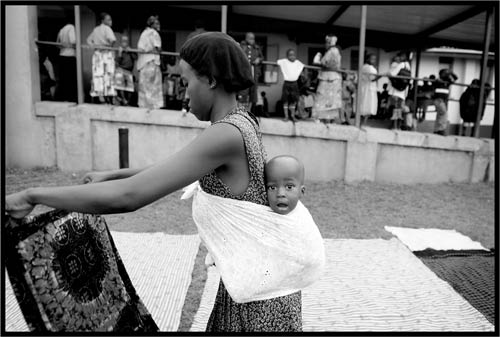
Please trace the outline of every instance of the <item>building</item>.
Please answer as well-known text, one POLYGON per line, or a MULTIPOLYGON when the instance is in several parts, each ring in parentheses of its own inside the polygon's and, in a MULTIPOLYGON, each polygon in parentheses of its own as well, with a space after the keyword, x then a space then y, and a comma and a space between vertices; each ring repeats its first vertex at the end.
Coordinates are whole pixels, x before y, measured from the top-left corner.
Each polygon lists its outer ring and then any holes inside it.
MULTIPOLYGON (((298 6, 236 5, 228 6, 206 5, 170 5, 164 2, 153 7, 132 3, 116 5, 95 3, 88 3, 79 7, 81 39, 85 40, 95 26, 100 12, 108 12, 113 18, 113 29, 117 37, 126 33, 130 38, 131 46, 135 47, 149 15, 158 14, 162 24, 163 50, 178 51, 190 32, 194 29, 195 19, 204 19, 208 31, 215 31, 226 25, 228 33, 238 40, 242 40, 246 31, 254 31, 257 41, 264 47, 266 60, 274 60, 284 57, 287 49, 292 48, 297 50, 298 59, 310 64, 315 53, 323 48, 324 34, 331 32, 337 34, 342 52, 342 68, 357 70, 359 57, 360 19, 360 6, 341 5, 337 6, 298 6)), ((471 3, 458 6, 390 6, 368 6, 366 38, 366 50, 378 54, 378 67, 380 74, 388 70, 391 57, 399 50, 414 50, 421 53, 418 75, 415 57, 412 65, 413 73, 420 77, 436 74, 442 66, 451 66, 465 84, 480 75, 482 53, 453 50, 453 55, 447 50, 430 48, 446 46, 452 41, 453 47, 471 50, 481 50, 483 45, 481 36, 484 32, 484 16, 489 7, 482 5, 475 6, 471 3), (394 21, 385 19, 392 14, 394 21), (397 33, 394 27, 401 27, 397 33)), ((75 11, 75 6, 41 4, 36 6, 6 6, 6 43, 7 57, 6 77, 9 82, 7 89, 7 165, 22 166, 49 166, 58 160, 56 154, 46 152, 50 144, 60 141, 54 135, 52 118, 35 115, 36 123, 33 119, 36 102, 40 100, 39 70, 36 40, 55 41, 58 31, 75 11), (21 129, 27 135, 21 139, 15 136, 21 129), (49 143, 42 151, 39 144, 45 141, 49 143)), ((88 92, 91 75, 91 50, 82 48, 83 102, 89 102, 88 92)), ((276 82, 259 84, 259 91, 266 91, 272 112, 281 92, 281 75, 276 82)), ((454 87, 451 94, 450 111, 451 132, 456 131, 459 122, 456 98, 463 92, 463 87, 454 87)), ((494 117, 494 94, 489 96, 489 103, 481 130, 481 136, 490 138, 494 117)), ((495 87, 495 52, 490 57, 487 80, 495 87)), ((429 131, 433 116, 431 111, 421 131, 429 131)), ((492 31, 489 51, 496 51, 496 39, 492 31)), ((267 72, 277 72, 273 66, 266 66, 267 72)), ((380 88, 387 79, 381 79, 379 83, 380 88)))

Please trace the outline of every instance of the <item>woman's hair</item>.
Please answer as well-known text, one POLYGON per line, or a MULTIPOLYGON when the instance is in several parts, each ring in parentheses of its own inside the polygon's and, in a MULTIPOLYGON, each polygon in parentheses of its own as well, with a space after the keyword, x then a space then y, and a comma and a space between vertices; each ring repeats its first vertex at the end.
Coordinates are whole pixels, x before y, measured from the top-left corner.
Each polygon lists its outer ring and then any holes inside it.
POLYGON ((147 27, 152 27, 156 21, 159 21, 159 17, 157 15, 155 16, 150 16, 147 20, 147 27))
POLYGON ((101 12, 100 15, 100 22, 103 22, 105 20, 106 16, 110 16, 109 14, 105 12, 101 12))
POLYGON ((204 76, 208 78, 210 82, 216 81, 217 85, 222 85, 225 91, 230 92, 237 92, 251 87, 254 83, 250 65, 246 57, 239 44, 227 34, 219 32, 210 32, 197 35, 185 42, 180 51, 180 57, 192 67, 198 76, 204 76))
POLYGON ((368 63, 369 59, 374 56, 377 56, 373 53, 367 53, 365 56, 364 62, 367 63, 368 63))

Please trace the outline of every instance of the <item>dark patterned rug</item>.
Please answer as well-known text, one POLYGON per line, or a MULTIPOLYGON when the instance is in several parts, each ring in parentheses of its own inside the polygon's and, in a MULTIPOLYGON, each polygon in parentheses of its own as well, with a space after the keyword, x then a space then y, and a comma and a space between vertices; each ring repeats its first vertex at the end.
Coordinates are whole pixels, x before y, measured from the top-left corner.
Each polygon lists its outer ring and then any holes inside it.
POLYGON ((439 277, 447 282, 473 306, 487 318, 490 323, 495 324, 495 255, 493 250, 489 251, 479 250, 456 250, 440 251, 431 249, 427 249, 423 251, 415 251, 414 254, 422 260, 426 266, 432 270, 439 277))
POLYGON ((124 267, 104 219, 100 216, 55 210, 44 214, 19 220, 7 217, 5 231, 6 265, 11 283, 22 312, 31 331, 100 331, 135 332, 155 332, 159 329, 137 294, 124 267))

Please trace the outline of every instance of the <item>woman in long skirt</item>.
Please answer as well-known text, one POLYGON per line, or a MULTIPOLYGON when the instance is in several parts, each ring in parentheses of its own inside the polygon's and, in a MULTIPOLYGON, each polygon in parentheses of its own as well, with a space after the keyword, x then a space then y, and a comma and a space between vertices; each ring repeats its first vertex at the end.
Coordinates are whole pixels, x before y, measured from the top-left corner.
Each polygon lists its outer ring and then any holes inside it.
POLYGON ((159 52, 161 51, 161 38, 159 34, 160 26, 160 22, 157 16, 151 16, 147 21, 147 27, 142 33, 138 42, 138 49, 152 53, 148 54, 140 53, 138 59, 137 64, 137 68, 139 72, 139 81, 138 106, 143 108, 156 109, 163 107, 164 103, 163 93, 161 65, 159 52))
POLYGON ((94 29, 87 39, 87 44, 95 47, 92 59, 92 79, 90 97, 98 97, 100 102, 111 104, 113 103, 113 97, 116 96, 116 91, 114 87, 115 61, 114 50, 98 49, 100 47, 110 47, 115 43, 116 38, 111 28, 112 24, 112 19, 110 15, 106 13, 100 13, 101 24, 94 29))
POLYGON ((361 86, 359 96, 360 102, 359 109, 360 116, 362 116, 361 125, 365 125, 368 118, 372 115, 376 115, 377 111, 378 102, 377 91, 377 81, 380 76, 378 76, 377 70, 374 65, 376 64, 376 56, 373 54, 368 54, 365 60, 365 63, 362 68, 361 82, 361 86))
POLYGON ((340 117, 340 110, 342 107, 342 77, 340 73, 336 71, 340 68, 341 62, 341 56, 338 48, 336 47, 337 37, 332 35, 327 35, 325 39, 326 43, 326 53, 322 56, 320 52, 315 56, 314 63, 320 65, 322 69, 319 74, 319 84, 316 92, 315 101, 312 111, 314 119, 318 120, 322 120, 326 122, 330 122, 340 117))

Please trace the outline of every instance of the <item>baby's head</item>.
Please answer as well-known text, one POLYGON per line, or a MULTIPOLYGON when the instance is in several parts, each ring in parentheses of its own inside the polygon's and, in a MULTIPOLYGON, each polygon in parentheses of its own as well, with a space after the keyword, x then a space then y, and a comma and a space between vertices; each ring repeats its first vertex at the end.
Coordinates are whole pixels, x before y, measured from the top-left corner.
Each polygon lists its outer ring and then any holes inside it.
POLYGON ((303 164, 295 157, 287 155, 283 155, 272 158, 265 166, 266 186, 268 196, 269 204, 272 210, 280 214, 288 214, 295 208, 301 196, 305 193, 304 178, 305 172, 303 164))

